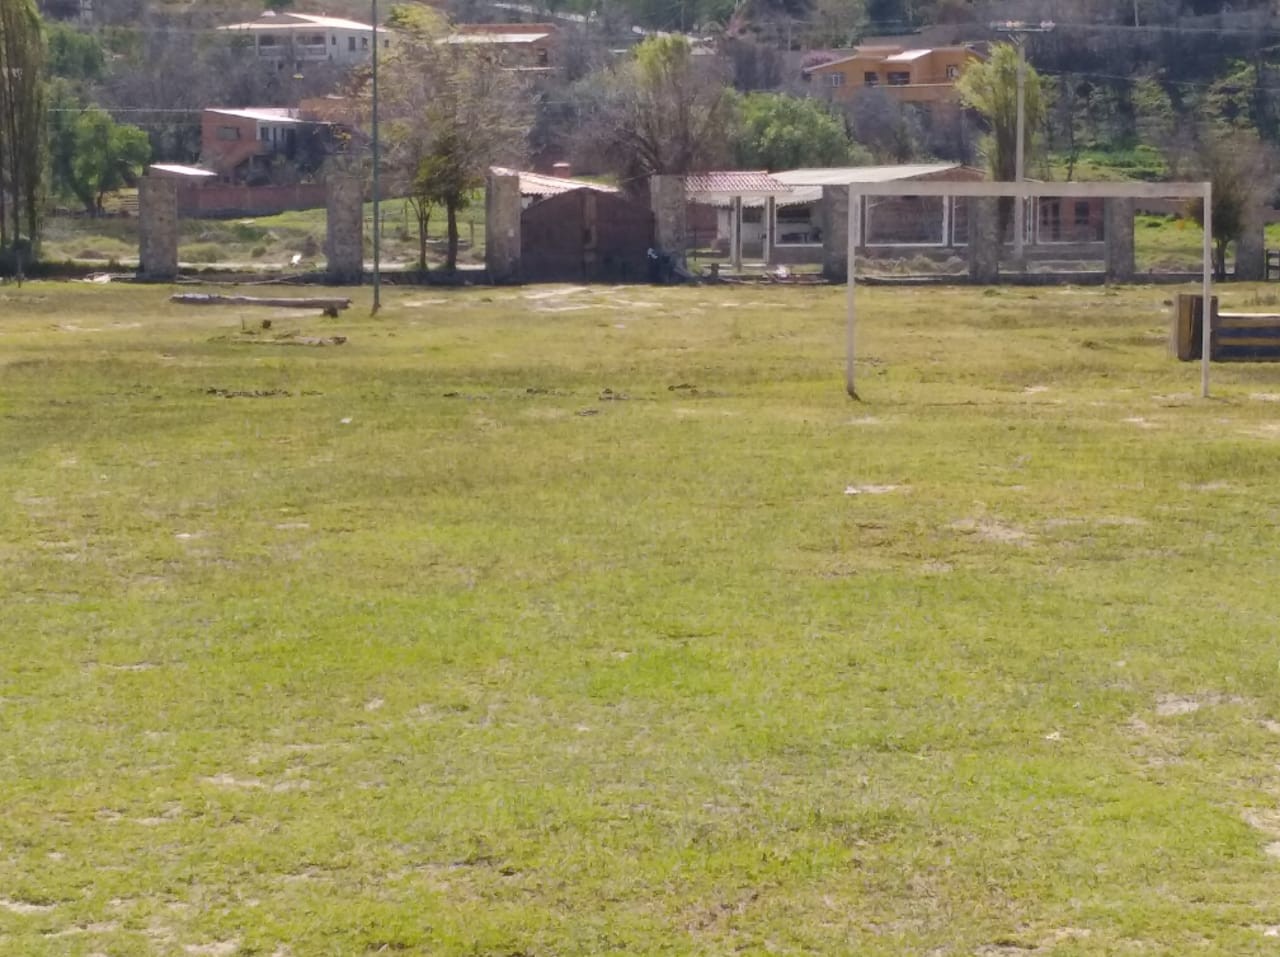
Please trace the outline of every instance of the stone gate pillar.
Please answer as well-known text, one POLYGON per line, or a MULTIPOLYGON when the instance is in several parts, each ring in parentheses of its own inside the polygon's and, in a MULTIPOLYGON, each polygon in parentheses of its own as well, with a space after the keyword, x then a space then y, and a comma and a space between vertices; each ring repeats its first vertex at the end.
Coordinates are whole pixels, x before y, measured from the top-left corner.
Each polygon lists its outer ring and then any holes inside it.
POLYGON ((522 242, 521 223, 522 205, 518 175, 489 173, 486 184, 486 221, 485 228, 486 242, 485 261, 490 283, 506 283, 520 281, 522 273, 522 242))
POLYGON ((1246 204, 1241 234, 1236 238, 1236 250, 1234 274, 1236 279, 1254 281, 1260 281, 1266 279, 1265 244, 1265 226, 1262 215, 1262 208, 1260 204, 1251 202, 1246 204))
POLYGON ((990 284, 998 282, 1000 257, 1002 245, 1000 239, 999 197, 971 197, 966 199, 968 222, 968 263, 970 280, 975 283, 990 284))
POLYGON ((1133 199, 1113 198, 1104 200, 1104 232, 1106 251, 1106 277, 1109 282, 1132 282, 1135 277, 1134 215, 1135 205, 1133 199))
POLYGON ((831 281, 846 281, 848 273, 848 235, 849 189, 843 186, 823 186, 820 217, 822 233, 822 272, 824 277, 831 281))
POLYGON ((171 179, 147 175, 138 180, 139 220, 139 278, 153 281, 171 281, 178 276, 178 229, 177 182, 171 179))
POLYGON ((683 175, 653 175, 649 179, 649 192, 650 208, 655 218, 654 245, 683 267, 686 263, 688 244, 687 203, 685 181, 683 175))
POLYGON ((333 176, 326 180, 326 237, 325 250, 327 262, 327 282, 340 285, 362 283, 364 271, 364 240, 363 181, 357 177, 333 176))

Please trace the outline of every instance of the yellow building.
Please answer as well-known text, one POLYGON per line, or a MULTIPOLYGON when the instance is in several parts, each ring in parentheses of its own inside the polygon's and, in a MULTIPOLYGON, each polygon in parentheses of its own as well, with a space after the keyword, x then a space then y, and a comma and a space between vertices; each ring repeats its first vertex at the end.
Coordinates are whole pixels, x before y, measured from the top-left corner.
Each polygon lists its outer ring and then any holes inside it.
POLYGON ((851 55, 806 69, 806 79, 816 87, 815 91, 839 102, 849 101, 859 89, 881 87, 896 100, 907 103, 934 104, 955 100, 955 83, 969 64, 983 60, 982 54, 967 46, 953 46, 913 49, 898 45, 865 45, 856 48, 851 55))

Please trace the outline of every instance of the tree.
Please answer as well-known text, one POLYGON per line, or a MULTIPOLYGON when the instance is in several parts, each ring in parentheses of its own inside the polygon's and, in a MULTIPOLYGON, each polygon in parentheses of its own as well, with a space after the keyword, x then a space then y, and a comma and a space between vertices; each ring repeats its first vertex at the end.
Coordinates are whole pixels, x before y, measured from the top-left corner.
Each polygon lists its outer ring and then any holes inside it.
POLYGON ((524 159, 533 112, 531 94, 518 75, 491 62, 472 46, 444 42, 437 28, 425 20, 404 35, 385 73, 388 167, 413 206, 419 229, 419 266, 426 268, 426 229, 433 205, 444 206, 447 220, 446 271, 455 272, 459 245, 458 214, 466 206, 473 192, 482 186, 488 169, 495 164, 516 165, 524 159))
POLYGON ((101 214, 105 194, 135 181, 151 157, 151 147, 146 132, 134 126, 115 123, 111 116, 101 109, 91 108, 83 111, 69 124, 57 123, 54 128, 52 165, 55 175, 55 186, 75 196, 91 216, 101 214))
MULTIPOLYGON (((988 61, 970 64, 956 84, 964 103, 982 115, 991 130, 985 151, 993 178, 998 181, 1015 180, 1017 140, 1017 81, 1020 58, 1018 49, 1011 44, 1001 43, 993 46, 988 61)), ((1035 143, 1035 133, 1042 125, 1044 109, 1039 76, 1030 65, 1026 65, 1024 83, 1024 146, 1026 165, 1030 165, 1035 143)))
MULTIPOLYGON (((1275 185, 1274 152, 1251 130, 1229 129, 1213 124, 1205 124, 1198 131, 1195 143, 1190 153, 1171 157, 1170 166, 1176 175, 1203 177, 1212 183, 1212 233, 1214 249, 1214 272, 1219 280, 1226 276, 1226 254, 1229 244, 1239 238, 1261 208, 1268 203, 1275 185)), ((1195 202, 1190 209, 1192 217, 1203 226, 1203 202, 1195 202)))
POLYGON ((772 93, 751 93, 739 99, 737 128, 733 140, 734 161, 741 167, 775 170, 809 166, 840 166, 855 160, 868 161, 870 156, 852 143, 841 120, 828 111, 819 101, 772 93))
POLYGON ((733 97, 722 65, 710 57, 694 57, 688 40, 681 36, 652 37, 639 44, 630 58, 591 87, 597 100, 589 110, 590 135, 597 139, 610 165, 627 181, 656 174, 682 173, 711 168, 723 159, 733 120, 733 97))
POLYGON ((33 0, 0 0, 0 249, 10 247, 17 251, 25 243, 33 248, 38 245, 43 198, 46 141, 44 56, 45 44, 41 21, 33 0))

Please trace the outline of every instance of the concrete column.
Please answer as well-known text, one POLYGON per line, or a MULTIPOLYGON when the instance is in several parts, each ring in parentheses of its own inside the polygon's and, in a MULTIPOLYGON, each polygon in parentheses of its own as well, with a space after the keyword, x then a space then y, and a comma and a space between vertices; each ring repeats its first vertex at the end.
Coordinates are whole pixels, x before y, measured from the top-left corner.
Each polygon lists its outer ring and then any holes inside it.
POLYGON ((742 197, 736 196, 732 198, 730 210, 731 222, 731 264, 735 273, 740 273, 742 269, 742 248, 743 212, 742 197))
POLYGON ((766 200, 763 214, 762 235, 763 242, 762 247, 762 259, 766 266, 772 265, 773 250, 775 243, 776 219, 776 202, 775 197, 771 195, 766 200))
POLYGON ((968 245, 967 249, 970 281, 989 285, 998 281, 1001 247, 999 221, 999 197, 972 197, 967 199, 968 235, 968 245))
POLYGON ((843 281, 847 278, 848 260, 848 228, 849 192, 847 187, 837 186, 822 186, 821 221, 823 247, 822 270, 824 277, 832 281, 843 281))
POLYGON ((656 175, 649 178, 650 208, 655 216, 655 244, 659 249, 681 265, 685 267, 688 244, 687 203, 684 177, 679 175, 656 175))
POLYGON ((485 260, 490 282, 497 283, 519 282, 522 276, 522 242, 521 223, 522 205, 518 174, 489 174, 486 184, 486 247, 485 260))
POLYGON ((1111 198, 1104 200, 1104 231, 1106 251, 1106 279, 1111 282, 1131 282, 1135 279, 1134 203, 1132 199, 1111 198))
POLYGON ((139 277, 155 281, 171 281, 178 276, 178 227, 177 184, 175 180, 147 175, 138 180, 139 220, 139 277))
POLYGON ((1261 203, 1247 203, 1244 212, 1244 221, 1240 235, 1236 239, 1236 249, 1234 275, 1238 280, 1259 281, 1266 279, 1264 222, 1261 213, 1261 203))
POLYGON ((327 207, 326 236, 327 280, 334 284, 361 284, 364 272, 364 248, 363 181, 357 177, 335 176, 327 179, 327 207))

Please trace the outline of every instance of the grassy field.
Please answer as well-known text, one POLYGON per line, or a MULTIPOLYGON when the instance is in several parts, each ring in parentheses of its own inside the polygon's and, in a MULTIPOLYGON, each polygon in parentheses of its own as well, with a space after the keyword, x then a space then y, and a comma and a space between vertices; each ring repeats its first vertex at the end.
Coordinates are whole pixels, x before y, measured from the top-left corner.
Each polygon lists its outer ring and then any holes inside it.
MULTIPOLYGON (((1166 357, 1167 288, 871 290, 863 294, 859 404, 842 393, 839 288, 388 290, 385 311, 369 319, 367 294, 341 319, 178 308, 161 288, 31 283, 0 288, 0 728, 0 952, 27 955, 536 955, 1273 953, 1280 930, 1280 483, 1280 365, 1216 367, 1214 400, 1198 399, 1198 368, 1166 357), (290 333, 348 336, 341 347, 288 345, 290 333)), ((1224 288, 1226 307, 1273 301, 1264 286, 1224 288)))

